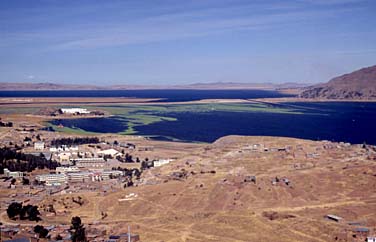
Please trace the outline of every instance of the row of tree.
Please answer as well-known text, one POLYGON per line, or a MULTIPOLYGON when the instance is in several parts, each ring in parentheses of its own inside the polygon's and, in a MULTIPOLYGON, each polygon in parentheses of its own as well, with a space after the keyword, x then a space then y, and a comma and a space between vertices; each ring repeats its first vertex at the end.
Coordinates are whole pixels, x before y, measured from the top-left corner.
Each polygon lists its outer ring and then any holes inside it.
POLYGON ((10 204, 7 209, 7 214, 10 219, 14 219, 14 220, 18 218, 22 220, 26 220, 27 219, 31 221, 39 221, 42 219, 39 217, 40 213, 37 206, 29 205, 23 206, 22 203, 14 202, 10 204))
MULTIPOLYGON (((125 153, 124 157, 118 156, 115 158, 119 161, 123 163, 140 163, 140 159, 137 157, 136 156, 136 160, 134 160, 132 155, 130 155, 127 153, 125 153)), ((123 149, 122 152, 124 155, 123 149)))
POLYGON ((31 154, 27 154, 20 152, 15 151, 17 150, 10 148, 6 147, 4 148, 0 148, 0 174, 3 174, 3 169, 7 167, 10 171, 14 171, 31 172, 37 168, 42 169, 47 168, 53 170, 60 165, 58 162, 49 160, 46 159, 42 153, 38 156, 31 154))
POLYGON ((58 147, 64 145, 70 146, 74 145, 91 144, 96 144, 100 142, 99 138, 97 137, 78 137, 76 138, 65 138, 55 139, 51 141, 51 146, 56 146, 58 147))
MULTIPOLYGON (((74 242, 86 242, 87 240, 86 235, 85 228, 81 221, 80 217, 72 217, 71 222, 71 226, 69 230, 71 234, 71 240, 74 242)), ((39 238, 50 238, 48 229, 44 228, 45 227, 41 225, 37 225, 34 227, 34 231, 37 235, 38 233, 39 238)), ((55 240, 59 241, 64 239, 60 236, 62 235, 57 235, 55 239, 55 240)))
MULTIPOLYGON (((7 210, 7 214, 9 218, 14 220, 18 218, 22 220, 27 219, 31 221, 37 221, 37 222, 41 220, 40 216, 39 218, 40 213, 37 206, 29 205, 23 206, 22 203, 13 202, 8 206, 7 210)), ((71 226, 69 230, 71 234, 71 240, 74 242, 87 242, 85 228, 79 216, 76 217, 72 217, 71 222, 71 226)), ((41 225, 36 225, 34 228, 34 232, 38 234, 40 238, 47 238, 49 231, 41 225)), ((61 236, 58 236, 60 241, 62 239, 61 236)))

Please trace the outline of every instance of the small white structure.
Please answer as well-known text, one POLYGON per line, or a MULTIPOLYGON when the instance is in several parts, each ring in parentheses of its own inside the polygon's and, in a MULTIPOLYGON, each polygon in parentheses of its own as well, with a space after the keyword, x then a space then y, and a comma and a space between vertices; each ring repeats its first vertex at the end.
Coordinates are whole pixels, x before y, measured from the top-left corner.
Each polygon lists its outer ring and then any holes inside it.
POLYGON ((24 172, 16 171, 9 171, 9 169, 5 168, 2 170, 4 171, 4 175, 7 177, 18 178, 22 178, 24 174, 22 173, 24 172))
POLYGON ((98 155, 102 155, 103 156, 107 155, 112 157, 116 157, 116 155, 120 154, 117 150, 113 149, 106 149, 108 150, 104 150, 97 152, 98 155))
POLYGON ((128 194, 125 196, 125 198, 118 199, 119 202, 125 201, 129 201, 133 200, 138 197, 138 194, 132 193, 128 194))
POLYGON ((376 242, 376 237, 367 237, 367 242, 376 242))
POLYGON ((153 161, 154 168, 155 167, 159 167, 166 164, 170 163, 170 162, 174 160, 170 159, 159 159, 161 160, 157 160, 153 161))
POLYGON ((327 218, 334 221, 339 222, 344 218, 331 214, 329 214, 325 216, 327 218))
POLYGON ((82 108, 63 108, 61 109, 60 109, 62 113, 67 114, 88 114, 91 112, 86 109, 82 108))
POLYGON ((39 142, 35 142, 34 145, 34 149, 37 150, 44 150, 45 146, 45 143, 41 141, 37 141, 39 142))

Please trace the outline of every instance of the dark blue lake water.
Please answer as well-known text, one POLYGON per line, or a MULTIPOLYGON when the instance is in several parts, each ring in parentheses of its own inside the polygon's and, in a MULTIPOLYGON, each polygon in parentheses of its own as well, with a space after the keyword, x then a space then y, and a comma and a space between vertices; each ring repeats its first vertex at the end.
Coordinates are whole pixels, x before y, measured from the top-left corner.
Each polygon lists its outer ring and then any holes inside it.
POLYGON ((57 119, 50 122, 55 125, 59 125, 61 124, 64 126, 72 128, 79 128, 83 130, 92 132, 101 133, 116 133, 124 131, 127 127, 127 123, 115 117, 111 117, 113 118, 91 118, 69 119, 57 119))
MULTIPOLYGON (((221 137, 227 135, 251 135, 292 137, 316 140, 322 140, 341 141, 353 143, 363 143, 376 144, 376 103, 344 102, 328 102, 324 103, 288 103, 276 104, 276 106, 291 107, 304 113, 302 114, 258 112, 225 112, 221 111, 201 112, 170 112, 167 116, 177 118, 177 121, 166 121, 135 127, 139 135, 154 136, 164 139, 171 137, 181 140, 190 141, 212 142, 221 137)), ((105 132, 119 130, 118 133, 126 128, 126 124, 121 128, 121 122, 116 118, 99 118, 94 121, 87 122, 81 119, 65 120, 61 121, 62 125, 79 127, 88 131, 99 132, 105 132), (97 121, 101 123, 105 123, 105 125, 98 125, 97 121)))
POLYGON ((146 98, 162 98, 161 102, 166 101, 172 102, 189 101, 205 99, 237 99, 260 98, 283 97, 292 96, 273 91, 255 90, 103 90, 97 91, 93 90, 79 91, 72 90, 74 91, 0 91, 0 97, 123 97, 146 98))

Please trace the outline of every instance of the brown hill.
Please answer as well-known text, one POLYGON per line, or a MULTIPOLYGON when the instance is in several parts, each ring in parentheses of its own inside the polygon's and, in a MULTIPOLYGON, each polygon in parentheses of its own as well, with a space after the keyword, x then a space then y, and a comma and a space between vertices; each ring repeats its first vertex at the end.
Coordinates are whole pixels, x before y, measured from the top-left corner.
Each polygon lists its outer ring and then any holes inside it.
POLYGON ((311 141, 288 138, 227 136, 210 145, 204 144, 191 147, 188 154, 165 166, 150 169, 145 171, 136 186, 104 194, 80 191, 76 193, 46 197, 40 206, 53 203, 59 209, 59 202, 68 197, 81 196, 85 202, 82 206, 68 209, 66 214, 43 218, 44 223, 69 223, 71 216, 80 216, 85 224, 96 223, 106 226, 109 234, 125 232, 126 225, 131 225, 134 232, 140 234, 142 241, 240 241, 364 241, 365 237, 358 234, 353 237, 357 225, 349 225, 348 222, 358 222, 362 227, 375 228, 376 195, 375 188, 376 163, 370 155, 375 155, 373 149, 367 150, 358 145, 350 145, 320 141, 311 141), (343 218, 340 223, 325 218, 326 214, 333 214, 343 218), (124 199, 133 194, 133 199, 124 199), (102 219, 102 213, 108 216, 102 219))
POLYGON ((365 68, 331 79, 328 83, 316 85, 311 87, 300 94, 300 97, 305 98, 311 98, 334 99, 350 99, 367 100, 376 99, 376 65, 369 67, 365 68))

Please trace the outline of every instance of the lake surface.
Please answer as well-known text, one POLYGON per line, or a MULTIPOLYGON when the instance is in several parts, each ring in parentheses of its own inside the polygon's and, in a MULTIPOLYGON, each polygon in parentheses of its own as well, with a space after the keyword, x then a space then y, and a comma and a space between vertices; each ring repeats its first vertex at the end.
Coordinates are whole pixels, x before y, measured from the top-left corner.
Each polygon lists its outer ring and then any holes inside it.
POLYGON ((238 99, 261 98, 284 97, 292 96, 274 91, 256 90, 102 90, 70 91, 66 91, 0 91, 0 97, 123 97, 146 98, 162 98, 161 102, 166 101, 172 102, 191 101, 205 99, 238 99))
MULTIPOLYGON (((163 115, 177 119, 174 121, 166 121, 156 122, 145 125, 139 125, 134 128, 138 135, 153 136, 157 139, 175 139, 187 141, 191 141, 212 142, 221 137, 227 135, 250 135, 294 137, 315 140, 323 140, 340 141, 354 143, 363 143, 376 144, 376 103, 346 102, 327 102, 325 103, 290 103, 274 104, 272 108, 290 109, 295 111, 291 113, 277 112, 249 111, 218 111, 214 109, 210 111, 201 112, 191 111, 171 112, 165 111, 163 115)), ((107 118, 99 118, 88 121, 85 119, 65 119, 58 122, 69 127, 74 126, 92 132, 108 132, 111 130, 122 130, 126 129, 127 117, 111 117, 107 118)))
POLYGON ((125 129, 127 128, 127 123, 118 119, 115 117, 111 118, 91 118, 69 119, 57 119, 51 122, 52 124, 57 125, 61 125, 74 129, 78 128, 86 131, 98 133, 116 133, 121 132, 125 129))

